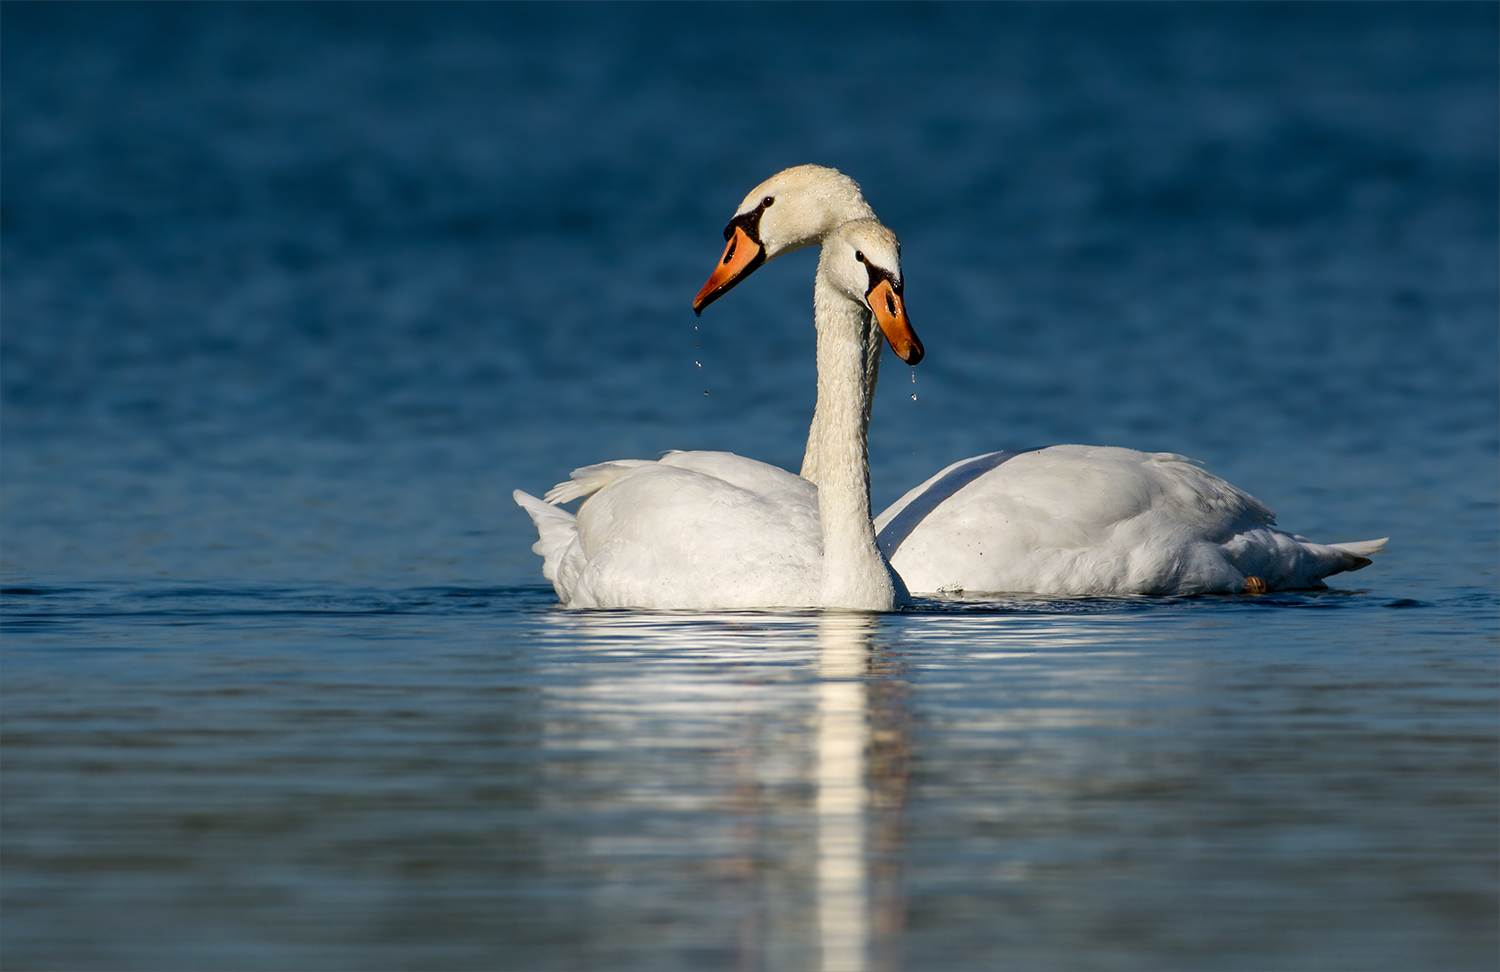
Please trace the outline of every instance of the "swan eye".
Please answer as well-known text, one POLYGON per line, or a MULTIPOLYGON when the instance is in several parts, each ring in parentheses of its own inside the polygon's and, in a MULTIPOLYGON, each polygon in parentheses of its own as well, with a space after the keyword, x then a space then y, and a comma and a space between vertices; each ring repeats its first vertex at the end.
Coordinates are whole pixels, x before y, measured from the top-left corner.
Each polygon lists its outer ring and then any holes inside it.
POLYGON ((762 207, 769 207, 773 205, 775 201, 774 196, 766 196, 762 201, 762 207))
POLYGON ((861 250, 856 250, 855 258, 858 262, 865 263, 866 259, 864 255, 861 250))

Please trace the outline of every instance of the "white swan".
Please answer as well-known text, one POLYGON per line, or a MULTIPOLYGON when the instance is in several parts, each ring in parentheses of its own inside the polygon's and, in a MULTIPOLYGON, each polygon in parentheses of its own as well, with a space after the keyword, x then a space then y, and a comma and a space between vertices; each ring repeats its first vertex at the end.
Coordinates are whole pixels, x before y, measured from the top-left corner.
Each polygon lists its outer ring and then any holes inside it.
MULTIPOLYGON (((1243 592, 1322 587, 1324 576, 1365 567, 1387 539, 1326 545, 1274 528, 1275 514, 1261 502, 1181 456, 1119 448, 1062 445, 1021 452, 995 452, 954 463, 909 492, 874 520, 881 549, 911 592, 1027 592, 1066 595, 1243 592)), ((854 181, 833 169, 808 164, 780 172, 750 192, 725 231, 728 246, 717 270, 693 302, 698 312, 770 259, 826 238, 845 219, 869 219, 873 214, 854 181)), ((802 475, 814 481, 819 477, 823 398, 811 426, 802 475)), ((874 385, 878 359, 866 367, 867 399, 874 385)))
MULTIPOLYGON (((532 549, 543 557, 543 572, 566 607, 697 609, 816 607, 887 611, 906 601, 907 592, 878 549, 870 513, 867 441, 870 406, 866 369, 880 353, 880 330, 902 357, 915 363, 921 351, 902 307, 899 246, 893 233, 872 219, 849 221, 825 234, 815 284, 820 439, 816 444, 818 485, 773 466, 721 452, 673 452, 658 461, 620 460, 580 468, 546 494, 546 503, 518 490, 512 495, 534 521, 540 537, 532 549), (576 517, 554 505, 587 496, 576 517)), ((733 246, 724 266, 734 267, 733 246)))

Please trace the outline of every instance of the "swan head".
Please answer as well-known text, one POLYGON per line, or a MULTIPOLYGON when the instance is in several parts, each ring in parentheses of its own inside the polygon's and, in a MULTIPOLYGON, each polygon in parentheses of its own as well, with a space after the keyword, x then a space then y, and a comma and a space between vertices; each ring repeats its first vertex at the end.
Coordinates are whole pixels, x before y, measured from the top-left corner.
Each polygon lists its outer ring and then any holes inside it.
POLYGON ((865 307, 873 316, 896 355, 909 366, 921 362, 925 352, 908 319, 904 305, 899 241, 894 233, 874 218, 852 220, 838 227, 825 238, 819 272, 849 299, 865 307))
POLYGON ((831 231, 850 220, 875 216, 854 180, 833 168, 809 164, 785 169, 759 185, 747 195, 725 229, 726 248, 718 266, 693 301, 696 314, 765 263, 781 255, 824 240, 831 231))

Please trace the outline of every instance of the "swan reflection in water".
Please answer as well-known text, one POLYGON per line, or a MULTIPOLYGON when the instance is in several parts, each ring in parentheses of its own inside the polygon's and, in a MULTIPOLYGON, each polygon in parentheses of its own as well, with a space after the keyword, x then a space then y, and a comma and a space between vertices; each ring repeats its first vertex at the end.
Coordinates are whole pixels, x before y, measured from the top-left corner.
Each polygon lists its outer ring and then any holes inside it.
MULTIPOLYGON (((900 890, 901 816, 907 800, 908 721, 905 716, 906 691, 890 653, 873 647, 880 621, 871 615, 669 615, 560 613, 558 622, 571 628, 570 649, 621 657, 619 666, 588 665, 585 683, 549 679, 545 752, 550 753, 543 811, 560 824, 549 851, 595 877, 591 894, 606 925, 633 911, 654 914, 653 944, 733 952, 737 967, 814 967, 845 971, 897 965, 893 942, 904 924, 905 906, 900 890)), ((590 921, 591 934, 617 932, 590 921)))
POLYGON ((817 834, 817 905, 823 970, 867 969, 870 938, 870 898, 865 825, 868 800, 867 752, 870 741, 869 698, 865 679, 869 661, 871 619, 865 615, 831 615, 820 620, 818 635, 820 681, 818 687, 816 792, 817 834))

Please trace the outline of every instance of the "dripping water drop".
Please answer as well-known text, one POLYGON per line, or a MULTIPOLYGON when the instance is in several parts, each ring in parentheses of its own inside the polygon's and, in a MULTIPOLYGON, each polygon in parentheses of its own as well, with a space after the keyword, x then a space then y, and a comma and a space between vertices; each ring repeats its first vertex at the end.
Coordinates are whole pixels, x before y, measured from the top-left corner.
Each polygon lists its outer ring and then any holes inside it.
MULTIPOLYGON (((916 374, 914 368, 911 372, 911 383, 914 387, 916 383, 916 374)), ((917 398, 915 391, 912 391, 911 396, 911 401, 915 402, 917 398)))

